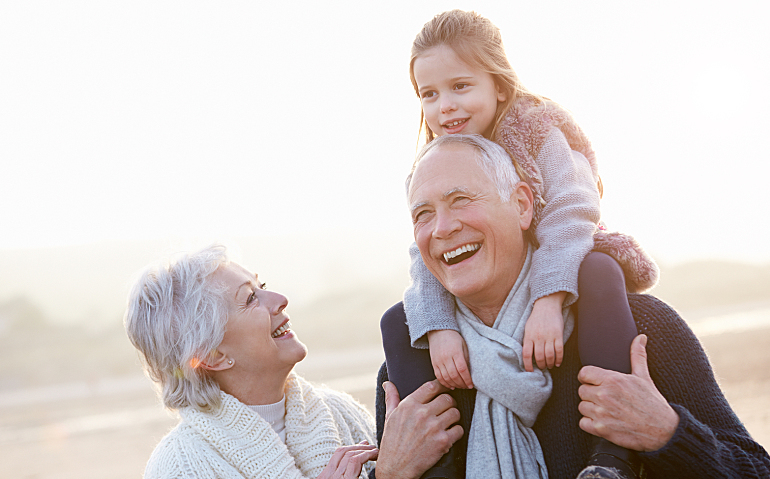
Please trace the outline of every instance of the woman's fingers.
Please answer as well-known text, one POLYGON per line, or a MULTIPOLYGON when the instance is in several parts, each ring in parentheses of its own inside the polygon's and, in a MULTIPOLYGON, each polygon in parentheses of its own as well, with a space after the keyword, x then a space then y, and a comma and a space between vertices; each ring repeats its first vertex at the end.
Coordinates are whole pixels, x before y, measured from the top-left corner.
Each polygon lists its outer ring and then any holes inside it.
POLYGON ((374 450, 356 451, 351 451, 345 454, 346 456, 350 455, 347 459, 347 465, 342 477, 347 478, 355 478, 359 476, 365 463, 371 460, 377 460, 379 450, 375 448, 374 450))
POLYGON ((327 466, 317 479, 327 479, 347 477, 357 477, 360 473, 362 465, 370 459, 366 459, 372 456, 376 458, 378 451, 376 447, 368 444, 365 440, 360 443, 352 445, 339 447, 332 456, 327 466), (354 475, 348 475, 347 472, 352 465, 355 470, 355 464, 360 461, 358 469, 354 475), (355 459, 360 455, 360 459, 355 459))

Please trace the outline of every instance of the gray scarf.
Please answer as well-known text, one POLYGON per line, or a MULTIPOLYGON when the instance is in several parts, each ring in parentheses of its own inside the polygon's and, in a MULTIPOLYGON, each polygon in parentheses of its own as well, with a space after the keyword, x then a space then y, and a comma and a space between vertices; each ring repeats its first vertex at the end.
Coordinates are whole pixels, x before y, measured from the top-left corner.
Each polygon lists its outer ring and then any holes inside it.
MULTIPOLYGON (((532 428, 538 414, 550 395, 553 382, 548 371, 535 370, 532 374, 524 370, 522 356, 522 343, 526 321, 532 311, 529 282, 532 252, 530 247, 521 272, 491 328, 482 323, 461 301, 457 301, 456 316, 461 333, 467 343, 473 382, 478 392, 469 436, 466 473, 468 478, 547 478, 548 474, 539 441, 532 428)), ((564 335, 565 344, 573 328, 573 318, 568 307, 563 310, 565 322, 564 335)))

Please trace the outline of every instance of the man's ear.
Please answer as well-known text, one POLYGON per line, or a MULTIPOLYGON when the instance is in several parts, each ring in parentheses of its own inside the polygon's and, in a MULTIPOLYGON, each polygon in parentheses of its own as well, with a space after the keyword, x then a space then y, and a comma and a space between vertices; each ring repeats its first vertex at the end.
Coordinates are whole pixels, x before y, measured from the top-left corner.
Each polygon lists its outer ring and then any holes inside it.
POLYGON ((225 354, 215 349, 210 355, 200 360, 199 365, 203 369, 211 371, 221 371, 229 369, 234 366, 234 360, 230 358, 225 354))
POLYGON ((534 213, 534 203, 533 194, 530 188, 526 182, 521 181, 514 186, 514 191, 510 201, 514 201, 518 209, 519 215, 519 221, 522 231, 529 229, 534 213))

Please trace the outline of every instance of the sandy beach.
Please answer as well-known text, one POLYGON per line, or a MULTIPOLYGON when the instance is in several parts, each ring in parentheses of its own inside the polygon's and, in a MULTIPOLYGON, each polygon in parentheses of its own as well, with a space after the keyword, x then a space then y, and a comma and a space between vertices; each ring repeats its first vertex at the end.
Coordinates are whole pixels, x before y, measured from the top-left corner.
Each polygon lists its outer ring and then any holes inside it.
MULTIPOLYGON (((147 459, 158 440, 176 423, 176 418, 161 408, 148 380, 136 372, 124 376, 72 382, 51 386, 5 390, 0 393, 0 446, 2 450, 2 478, 47 479, 133 478, 140 477, 147 459)), ((717 377, 731 405, 756 440, 766 447, 770 442, 770 413, 766 406, 770 393, 770 370, 765 366, 770 360, 770 308, 727 314, 692 323, 710 357, 717 377)), ((350 350, 312 352, 297 370, 311 380, 348 392, 373 410, 375 374, 384 357, 378 347, 370 345, 350 350)))

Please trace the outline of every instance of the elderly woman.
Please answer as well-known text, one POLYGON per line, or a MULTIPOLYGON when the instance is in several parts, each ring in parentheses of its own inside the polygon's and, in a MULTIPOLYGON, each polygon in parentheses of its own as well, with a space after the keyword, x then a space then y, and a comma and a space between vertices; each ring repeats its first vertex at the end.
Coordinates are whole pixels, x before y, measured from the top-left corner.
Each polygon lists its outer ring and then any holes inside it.
POLYGON ((372 416, 348 395, 312 386, 292 371, 296 363, 305 358, 307 350, 290 328, 286 297, 267 289, 257 276, 238 264, 229 261, 224 246, 213 246, 144 272, 130 293, 125 325, 129 338, 141 354, 147 373, 156 384, 165 406, 180 413, 181 421, 156 447, 146 467, 145 479, 165 477, 236 478, 367 477, 377 454, 372 416))

